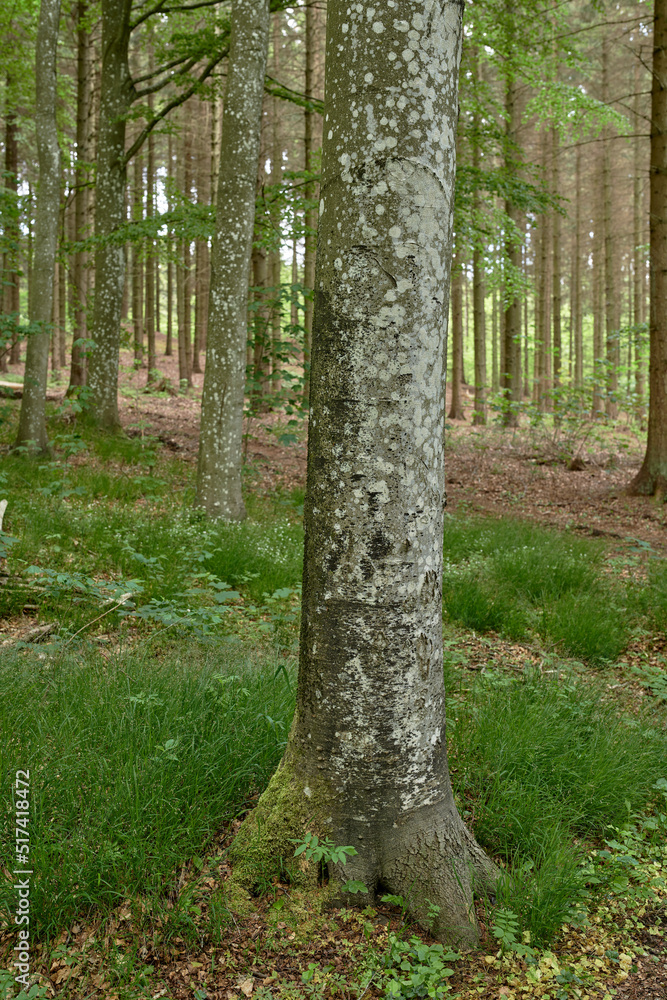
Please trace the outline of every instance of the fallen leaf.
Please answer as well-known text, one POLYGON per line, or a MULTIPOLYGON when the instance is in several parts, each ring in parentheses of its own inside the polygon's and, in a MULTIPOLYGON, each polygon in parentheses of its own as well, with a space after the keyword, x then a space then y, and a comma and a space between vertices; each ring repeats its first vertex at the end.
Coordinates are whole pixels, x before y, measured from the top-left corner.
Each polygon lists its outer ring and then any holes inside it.
POLYGON ((254 986, 254 979, 247 979, 240 983, 239 982, 239 987, 244 995, 247 997, 251 996, 254 986))

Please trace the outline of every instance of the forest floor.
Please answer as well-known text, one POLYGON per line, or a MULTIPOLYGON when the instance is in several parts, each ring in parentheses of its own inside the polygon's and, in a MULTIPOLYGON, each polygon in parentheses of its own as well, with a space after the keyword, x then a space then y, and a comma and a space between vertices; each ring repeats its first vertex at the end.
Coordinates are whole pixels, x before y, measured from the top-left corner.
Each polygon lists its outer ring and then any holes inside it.
MULTIPOLYGON (((34 945, 33 968, 39 972, 33 996, 118 1000, 146 997, 186 1000, 230 1000, 309 997, 320 1000, 336 997, 426 996, 426 986, 402 986, 391 993, 376 972, 397 936, 414 943, 415 927, 406 927, 397 905, 329 912, 276 879, 244 911, 226 911, 217 933, 210 933, 211 900, 223 890, 230 873, 225 852, 241 820, 227 822, 206 848, 206 861, 184 863, 169 894, 172 910, 187 890, 194 903, 182 922, 192 926, 169 939, 144 927, 136 905, 126 901, 101 919, 78 919, 53 940, 34 945), (119 964, 124 949, 135 956, 135 970, 125 975, 119 964)), ((633 557, 667 556, 666 507, 662 501, 628 496, 626 488, 641 463, 643 444, 635 425, 621 421, 612 429, 583 418, 557 429, 525 426, 517 430, 472 426, 469 421, 448 421, 446 450, 447 509, 450 514, 497 519, 510 517, 604 541, 613 555, 635 573, 633 557)), ((555 942, 528 965, 514 948, 502 946, 482 903, 477 910, 483 934, 480 950, 457 959, 439 996, 517 1000, 521 997, 667 1000, 667 851, 636 862, 654 867, 658 875, 648 901, 639 894, 602 899, 583 926, 565 925, 555 942)), ((129 437, 158 440, 169 455, 191 469, 196 461, 202 375, 193 375, 193 388, 183 395, 173 393, 178 381, 176 359, 160 358, 160 391, 144 392, 145 371, 134 371, 129 353, 123 357, 120 403, 123 426, 129 437)), ((288 494, 299 498, 306 483, 306 427, 302 424, 284 440, 286 417, 271 413, 245 421, 247 488, 258 500, 288 494)), ((460 654, 463 674, 492 668, 510 675, 528 664, 546 671, 552 662, 536 644, 454 628, 448 638, 460 654)), ((639 662, 665 667, 666 635, 635 635, 622 656, 604 674, 606 691, 617 691, 629 713, 640 711, 648 689, 629 672, 639 662)), ((0 623, 6 646, 26 633, 20 615, 0 623)), ((12 936, 0 927, 0 950, 9 958, 12 936)), ((48 396, 56 405, 63 401, 64 386, 54 382, 48 396)), ((0 979, 0 995, 13 996, 11 984, 0 979)), ((71 456, 71 469, 88 461, 84 454, 71 456)), ((429 936, 419 933, 420 940, 432 946, 429 936)))

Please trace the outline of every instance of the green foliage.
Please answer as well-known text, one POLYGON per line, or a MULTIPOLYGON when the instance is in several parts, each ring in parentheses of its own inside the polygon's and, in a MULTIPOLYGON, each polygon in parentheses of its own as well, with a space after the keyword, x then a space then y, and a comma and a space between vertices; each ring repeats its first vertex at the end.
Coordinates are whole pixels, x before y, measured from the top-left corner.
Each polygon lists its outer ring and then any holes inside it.
POLYGON ((460 954, 439 944, 427 945, 420 938, 413 936, 408 940, 404 940, 394 933, 390 931, 388 942, 388 950, 382 964, 384 971, 383 981, 386 997, 411 999, 426 997, 438 998, 447 996, 452 990, 446 980, 454 971, 448 964, 461 958, 460 954))

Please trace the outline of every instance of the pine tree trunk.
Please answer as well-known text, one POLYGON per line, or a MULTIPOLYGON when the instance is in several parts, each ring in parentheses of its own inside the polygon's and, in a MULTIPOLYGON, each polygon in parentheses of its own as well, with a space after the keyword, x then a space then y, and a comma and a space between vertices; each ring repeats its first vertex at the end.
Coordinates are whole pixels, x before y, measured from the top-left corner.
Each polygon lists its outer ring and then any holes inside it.
MULTIPOLYGON (((485 279, 483 257, 477 242, 473 249, 473 316, 474 338, 474 398, 473 425, 485 425, 487 420, 486 405, 486 385, 487 377, 486 354, 485 293, 485 279)), ((473 141, 472 157, 473 169, 479 172, 481 165, 481 151, 479 140, 476 136, 473 141)), ((473 208, 477 219, 481 217, 482 207, 479 187, 476 186, 473 198, 473 208)), ((481 82, 480 68, 478 54, 475 49, 473 63, 473 75, 476 82, 481 82)), ((476 114, 474 124, 475 132, 479 130, 479 117, 476 114)))
POLYGON ((572 284, 571 304, 574 350, 574 384, 577 389, 583 388, 583 319, 581 273, 581 167, 582 155, 581 146, 577 146, 576 155, 575 182, 575 209, 572 284))
MULTIPOLYGON (((147 242, 145 268, 145 327, 147 351, 147 386, 155 381, 157 372, 155 313, 155 273, 156 259, 155 242, 150 238, 147 242)), ((155 184, 155 160, 154 133, 150 132, 147 142, 146 188, 145 217, 150 220, 154 214, 155 184)), ((150 94, 149 99, 149 106, 152 112, 153 100, 150 94)), ((152 69, 152 57, 149 64, 152 69)))
POLYGON ((648 433, 646 451, 641 469, 631 484, 630 491, 637 494, 664 496, 667 491, 667 0, 654 0, 654 39, 651 103, 650 222, 650 349, 648 433))
MULTIPOLYGON (((371 18, 350 11, 347 0, 328 0, 326 108, 328 129, 323 146, 322 208, 318 240, 305 541, 303 605, 296 715, 281 765, 233 845, 234 880, 252 889, 262 868, 293 856, 292 839, 309 830, 359 852, 329 873, 334 883, 361 880, 367 890, 352 898, 363 905, 384 891, 402 895, 417 920, 427 926, 429 903, 438 908, 432 929, 439 938, 473 945, 479 934, 472 902, 472 879, 480 890, 494 881, 494 869, 460 820, 450 786, 445 743, 441 589, 444 476, 444 382, 455 150, 461 6, 424 0, 397 0, 392 12, 380 7, 371 18), (404 45, 408 15, 415 27, 416 58, 389 61, 385 54, 404 45), (361 84, 357 99, 370 109, 367 128, 356 130, 349 84, 351 76, 361 84), (405 99, 392 108, 392 126, 382 125, 385 101, 397 92, 405 99), (417 139, 413 122, 427 123, 417 139)), ((316 873, 295 867, 297 876, 316 878, 316 873)))
POLYGON ((645 266, 642 248, 643 238, 642 213, 642 182, 640 137, 639 133, 642 120, 640 114, 640 63, 637 57, 634 66, 634 86, 635 136, 633 144, 633 165, 634 169, 633 188, 633 240, 634 244, 633 265, 633 297, 635 360, 634 370, 635 378, 634 390, 636 402, 636 414, 642 425, 645 419, 645 400, 644 349, 641 325, 644 321, 644 276, 645 266))
POLYGON ((230 50, 221 144, 226 154, 221 159, 217 197, 216 234, 212 250, 207 361, 204 382, 197 482, 197 502, 210 516, 240 521, 245 515, 241 486, 243 414, 247 331, 248 283, 255 214, 255 197, 258 169, 263 92, 269 37, 269 0, 238 0, 232 8, 230 50))
POLYGON ((8 106, 5 115, 5 174, 4 183, 9 195, 5 209, 7 213, 4 228, 5 243, 8 248, 4 255, 3 266, 3 312, 13 317, 14 328, 15 332, 12 334, 9 359, 11 364, 19 364, 21 359, 20 346, 17 329, 20 321, 20 227, 18 193, 18 134, 15 110, 9 104, 14 82, 8 73, 6 80, 5 96, 8 106))
MULTIPOLYGON (((503 426, 514 427, 518 425, 518 416, 516 408, 521 399, 521 322, 520 301, 517 295, 511 291, 505 305, 503 323, 504 355, 504 365, 501 375, 501 387, 504 391, 505 405, 503 416, 503 426)), ((505 108, 507 119, 508 152, 506 158, 506 167, 510 176, 514 168, 514 148, 520 119, 516 81, 511 75, 506 83, 505 108)), ((506 241, 505 252, 510 265, 517 270, 521 267, 521 252, 514 233, 510 233, 506 241)), ((516 228, 520 228, 521 217, 519 209, 510 200, 506 200, 505 212, 516 228)))
POLYGON ((36 96, 35 117, 39 175, 36 217, 35 250, 29 311, 31 323, 41 324, 41 332, 32 334, 28 340, 25 368, 24 386, 16 445, 28 445, 42 452, 48 450, 45 416, 50 334, 54 295, 54 272, 59 225, 60 195, 60 156, 56 118, 56 60, 60 15, 60 0, 41 0, 35 55, 36 61, 36 96))
MULTIPOLYGON (((561 216, 557 208, 552 211, 552 286, 553 356, 553 389, 558 390, 561 384, 562 338, 562 291, 561 287, 562 273, 561 250, 561 216)), ((560 178, 559 161, 560 155, 558 131, 552 127, 551 134, 551 185, 553 198, 558 198, 560 191, 560 178)), ((556 415, 559 408, 559 401, 557 391, 554 396, 554 411, 556 415)))
MULTIPOLYGON (((606 129, 603 141, 603 185, 604 213, 603 218, 605 258, 605 316, 607 379, 607 388, 605 409, 608 418, 615 419, 618 415, 618 371, 620 363, 620 312, 617 286, 618 278, 616 260, 616 242, 612 228, 612 218, 614 207, 612 175, 611 146, 606 129)), ((605 36, 602 47, 602 99, 605 106, 609 100, 609 38, 605 36)))
POLYGON ((118 380, 121 312, 125 274, 125 249, 108 240, 124 221, 126 176, 125 149, 126 115, 131 103, 131 79, 128 66, 131 0, 102 0, 102 64, 100 90, 100 115, 96 158, 95 235, 100 238, 95 255, 95 287, 92 336, 95 346, 90 353, 88 379, 91 395, 91 414, 100 426, 114 430, 120 426, 118 411, 118 380))
MULTIPOLYGON (((132 245, 132 309, 134 362, 135 368, 142 367, 144 362, 144 318, 143 311, 144 273, 144 258, 143 249, 139 240, 135 238, 132 245)), ((135 222, 142 222, 144 193, 143 170, 142 156, 136 153, 133 166, 133 202, 132 217, 135 222)))

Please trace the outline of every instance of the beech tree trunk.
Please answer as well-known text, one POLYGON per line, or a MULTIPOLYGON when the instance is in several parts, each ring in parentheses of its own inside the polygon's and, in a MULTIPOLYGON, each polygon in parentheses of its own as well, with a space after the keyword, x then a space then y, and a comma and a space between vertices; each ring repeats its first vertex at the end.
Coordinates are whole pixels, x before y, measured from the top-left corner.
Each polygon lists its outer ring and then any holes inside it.
POLYGON ((582 157, 580 145, 576 151, 575 188, 575 213, 572 278, 571 307, 574 349, 574 386, 580 390, 583 386, 583 320, 581 274, 581 161, 582 157))
MULTIPOLYGON (((557 390, 561 383, 562 339, 562 319, 561 315, 562 297, 561 283, 562 273, 561 250, 561 215, 556 207, 552 213, 552 306, 553 338, 552 342, 553 356, 553 388, 557 390)), ((560 193, 559 140, 557 129, 551 128, 551 155, 552 159, 551 180, 552 194, 557 199, 560 193)), ((557 411, 559 403, 557 394, 554 399, 554 410, 557 411)))
POLYGON ((230 49, 221 143, 224 155, 221 159, 217 197, 216 232, 211 254, 211 284, 207 355, 202 402, 202 415, 197 480, 197 503, 212 517, 240 520, 246 516, 241 487, 243 414, 247 329, 248 282, 254 224, 263 92, 269 37, 269 0, 236 0, 232 8, 230 49))
POLYGON ((56 118, 56 58, 60 17, 60 0, 41 0, 36 47, 36 95, 35 118, 39 172, 35 232, 35 248, 29 310, 30 322, 40 324, 41 332, 32 334, 28 339, 23 392, 16 445, 29 445, 39 451, 48 451, 48 443, 45 419, 46 391, 54 291, 54 272, 59 226, 60 202, 60 156, 56 118))
POLYGON ((121 310, 125 275, 125 252, 123 247, 108 240, 124 221, 126 176, 125 151, 126 116, 131 103, 133 89, 128 66, 131 0, 102 0, 102 57, 99 128, 98 132, 95 216, 95 235, 100 238, 95 255, 95 293, 91 336, 95 345, 89 357, 88 385, 91 391, 91 416, 101 426, 112 430, 120 427, 117 396, 121 310))
MULTIPOLYGON (((155 285, 156 261, 155 242, 150 238, 147 242, 145 268, 145 313, 144 311, 147 354, 147 386, 156 380, 157 369, 156 342, 156 319, 155 312, 156 308, 155 285)), ((155 184, 155 160, 154 135, 151 131, 147 141, 146 186, 146 196, 145 215, 147 219, 152 218, 154 214, 155 184)), ((152 111, 152 95, 149 95, 149 105, 152 111)))
MULTIPOLYGON (((134 364, 136 368, 143 366, 144 340, 143 294, 144 288, 144 256, 140 241, 136 238, 132 246, 132 309, 134 364)), ((143 217, 143 196, 144 192, 142 158, 138 152, 135 157, 133 167, 133 202, 132 217, 135 222, 140 222, 143 217)))
MULTIPOLYGON (((454 188, 458 72, 462 35, 460 3, 395 0, 392 10, 383 5, 370 18, 344 0, 329 0, 321 215, 319 224, 305 529, 304 588, 296 716, 281 765, 233 844, 235 884, 251 889, 272 859, 276 869, 295 852, 290 839, 311 831, 359 851, 344 867, 329 872, 334 883, 360 879, 368 891, 349 899, 370 901, 378 890, 402 894, 416 918, 427 925, 429 903, 438 908, 433 930, 439 938, 471 945, 478 937, 471 891, 493 885, 495 870, 460 820, 450 787, 445 740, 441 589, 444 482, 444 376, 454 188), (356 109, 362 108, 364 128, 357 129, 356 109)), ((294 877, 308 879, 309 870, 293 864, 294 877)))
POLYGON ((630 491, 639 494, 664 496, 667 491, 667 0, 655 0, 654 13, 654 41, 651 104, 650 221, 650 342, 648 434, 646 451, 641 469, 631 484, 630 491))

